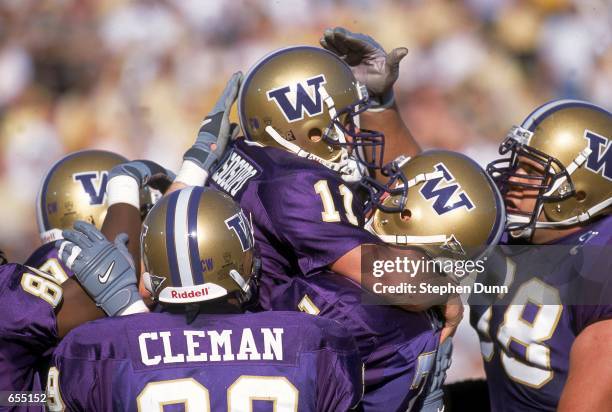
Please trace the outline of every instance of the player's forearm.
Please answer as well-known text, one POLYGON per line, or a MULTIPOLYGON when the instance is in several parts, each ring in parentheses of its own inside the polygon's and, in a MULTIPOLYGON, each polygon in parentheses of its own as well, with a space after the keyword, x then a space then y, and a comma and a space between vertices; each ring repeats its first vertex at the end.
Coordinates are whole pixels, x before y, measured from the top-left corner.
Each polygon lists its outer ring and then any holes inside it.
POLYGON ((141 221, 140 211, 133 205, 125 203, 117 203, 110 206, 102 226, 101 231, 107 239, 115 239, 118 234, 125 233, 129 236, 127 246, 129 252, 133 259, 136 268, 140 268, 140 243, 141 221))
POLYGON ((570 355, 570 365, 569 374, 558 407, 558 412, 567 412, 580 410, 589 411, 597 411, 608 410, 612 404, 612 361, 612 348, 610 344, 612 337, 612 319, 594 323, 581 332, 574 343, 570 355))
POLYGON ((69 331, 82 324, 89 321, 101 318, 105 316, 104 312, 99 308, 96 305, 86 292, 81 287, 75 279, 71 278, 62 283, 63 295, 63 301, 56 315, 58 332, 60 338, 66 335, 69 331))
POLYGON ((331 265, 330 269, 335 272, 351 279, 360 285, 366 291, 372 292, 376 296, 389 304, 396 305, 406 310, 415 311, 424 310, 436 305, 444 304, 448 298, 448 293, 422 293, 421 284, 428 285, 432 288, 436 287, 440 289, 448 286, 451 281, 447 278, 429 270, 428 265, 419 264, 414 266, 410 265, 410 261, 421 262, 428 260, 427 256, 418 249, 392 248, 385 245, 360 245, 347 253, 331 265), (408 267, 415 269, 414 271, 403 271, 393 270, 380 276, 374 276, 372 268, 362 267, 362 263, 368 265, 375 261, 382 262, 396 262, 398 259, 408 267), (392 292, 389 288, 399 288, 407 292, 401 293, 392 292), (362 254, 366 252, 367 256, 362 259, 362 254), (415 293, 407 293, 408 289, 415 293), (368 251, 363 251, 366 246, 368 251))
MULTIPOLYGON (((421 152, 421 149, 401 117, 397 105, 394 103, 391 107, 379 112, 365 112, 360 115, 360 126, 366 129, 381 131, 385 137, 385 147, 383 161, 385 164, 395 159, 401 155, 413 156, 421 152)), ((376 179, 384 180, 378 174, 376 179)))

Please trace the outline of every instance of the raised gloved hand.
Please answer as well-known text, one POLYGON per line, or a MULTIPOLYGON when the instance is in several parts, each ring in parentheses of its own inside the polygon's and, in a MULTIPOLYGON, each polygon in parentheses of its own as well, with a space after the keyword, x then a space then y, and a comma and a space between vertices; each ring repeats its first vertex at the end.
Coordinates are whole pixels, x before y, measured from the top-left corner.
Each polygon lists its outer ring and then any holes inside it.
POLYGON ((321 46, 342 58, 351 68, 357 80, 366 86, 373 105, 371 109, 383 109, 392 105, 394 100, 392 87, 398 77, 400 61, 407 55, 408 49, 404 47, 396 48, 387 54, 381 45, 376 42, 372 37, 359 33, 354 33, 342 27, 337 27, 333 29, 326 29, 320 41, 321 46))
POLYGON ((90 224, 82 221, 77 221, 74 226, 74 230, 63 230, 63 240, 56 241, 56 246, 59 250, 58 256, 64 264, 73 271, 80 284, 100 307, 110 316, 139 312, 147 310, 138 292, 136 275, 132 259, 126 248, 127 235, 123 234, 118 235, 113 243, 109 242, 100 231, 90 224))
POLYGON ((241 72, 235 72, 229 80, 222 94, 209 114, 203 120, 196 139, 192 147, 185 152, 183 165, 176 180, 189 185, 202 185, 209 173, 223 155, 230 140, 236 137, 240 129, 238 125, 229 121, 229 117, 232 106, 237 98, 243 76, 241 72))
POLYGON ((117 203, 128 203, 140 210, 140 190, 148 186, 158 190, 163 193, 167 190, 175 178, 175 174, 171 171, 152 161, 146 160, 135 160, 115 166, 110 172, 107 190, 108 205, 111 206, 117 203))
POLYGON ((175 177, 174 173, 155 162, 148 160, 134 160, 116 166, 110 171, 109 180, 119 176, 127 176, 133 178, 137 183, 139 188, 142 188, 148 185, 163 192, 165 188, 171 184, 175 177))

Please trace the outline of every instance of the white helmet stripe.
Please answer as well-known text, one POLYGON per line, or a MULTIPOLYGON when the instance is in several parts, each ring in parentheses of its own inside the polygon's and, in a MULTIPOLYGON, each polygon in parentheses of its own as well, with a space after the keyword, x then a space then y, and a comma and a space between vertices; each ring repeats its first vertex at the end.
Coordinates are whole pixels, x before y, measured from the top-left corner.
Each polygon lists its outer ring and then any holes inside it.
POLYGON ((176 252, 177 263, 182 286, 185 287, 194 285, 190 262, 189 245, 188 218, 188 204, 194 187, 189 187, 179 193, 176 206, 176 212, 174 222, 174 240, 176 252))

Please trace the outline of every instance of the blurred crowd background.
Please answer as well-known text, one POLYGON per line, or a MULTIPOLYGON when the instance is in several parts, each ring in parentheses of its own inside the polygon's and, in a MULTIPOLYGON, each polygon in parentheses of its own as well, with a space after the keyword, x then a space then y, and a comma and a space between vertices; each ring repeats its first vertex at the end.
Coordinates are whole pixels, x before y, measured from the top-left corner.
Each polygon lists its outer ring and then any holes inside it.
MULTIPOLYGON (((278 47, 299 44, 316 45, 324 28, 338 26, 370 34, 388 49, 404 45, 411 51, 402 63, 395 94, 405 120, 423 147, 441 147, 465 152, 484 165, 496 155, 496 147, 510 126, 521 121, 534 107, 551 98, 571 97, 587 99, 611 109, 612 103, 612 3, 608 0, 278 0, 274 1, 238 0, 0 0, 0 210, 3 215, 0 245, 15 262, 26 258, 38 243, 34 202, 43 173, 63 154, 79 149, 98 148, 113 150, 130 158, 149 158, 176 170, 185 149, 192 143, 200 121, 212 105, 232 71, 245 70, 264 54, 278 47)), ((475 335, 464 327, 458 337, 459 354, 450 375, 450 380, 482 374, 475 335)))

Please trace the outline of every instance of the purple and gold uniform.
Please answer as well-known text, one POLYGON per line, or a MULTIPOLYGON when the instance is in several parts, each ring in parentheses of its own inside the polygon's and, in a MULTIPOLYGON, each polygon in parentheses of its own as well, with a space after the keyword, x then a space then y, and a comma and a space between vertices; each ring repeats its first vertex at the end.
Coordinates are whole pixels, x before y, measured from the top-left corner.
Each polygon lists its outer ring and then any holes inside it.
POLYGON ((489 388, 492 409, 496 411, 555 411, 569 372, 569 355, 574 340, 586 327, 595 322, 612 318, 612 295, 610 294, 612 262, 606 246, 612 244, 612 218, 607 217, 586 227, 581 231, 559 240, 555 245, 576 245, 570 250, 559 254, 559 249, 530 246, 532 250, 511 257, 514 263, 514 280, 509 293, 493 306, 471 306, 471 322, 479 334, 489 388), (533 272, 538 270, 539 263, 546 268, 546 274, 535 278, 533 272), (563 300, 570 296, 576 302, 590 303, 589 305, 563 304, 563 300))
POLYGON ((248 314, 199 314, 191 324, 186 324, 184 314, 157 313, 133 315, 90 322, 75 329, 66 336, 55 352, 48 391, 50 404, 58 409, 63 405, 70 410, 104 411, 171 410, 257 411, 274 409, 278 411, 344 411, 356 406, 362 395, 362 365, 353 340, 337 322, 294 312, 265 312, 248 314))
POLYGON ((252 218, 256 242, 262 256, 261 303, 266 310, 270 307, 269 298, 274 285, 288 281, 297 274, 307 277, 317 273, 357 246, 367 243, 380 243, 379 239, 363 229, 363 208, 337 173, 311 160, 299 157, 284 150, 271 147, 263 147, 239 138, 235 143, 224 160, 211 178, 211 185, 233 197, 252 218))
POLYGON ((349 279, 332 272, 324 272, 306 279, 297 277, 275 289, 273 299, 274 310, 301 310, 308 313, 337 320, 344 325, 356 340, 365 366, 365 385, 367 389, 362 404, 364 410, 410 410, 421 401, 420 394, 427 385, 427 378, 432 370, 439 341, 439 332, 435 332, 435 322, 428 312, 407 312, 393 306, 369 305, 361 305, 361 288, 349 279))
MULTIPOLYGON (((25 391, 40 390, 41 386, 38 369, 49 362, 52 349, 56 346, 59 340, 56 322, 55 309, 62 300, 62 290, 52 277, 18 264, 7 264, 0 267, 0 346, 0 391, 25 391)), ((41 410, 41 407, 31 407, 30 410, 41 410)))
POLYGON ((61 284, 68 278, 73 276, 73 272, 58 258, 58 251, 55 246, 55 242, 49 242, 42 245, 33 252, 24 263, 25 265, 36 268, 42 271, 50 274, 61 284))
POLYGON ((239 138, 211 178, 211 185, 233 197, 252 218, 255 238, 262 257, 262 274, 260 282, 260 303, 265 310, 307 310, 302 299, 307 295, 319 309, 318 315, 339 321, 355 337, 365 364, 366 393, 364 399, 364 407, 369 410, 405 410, 422 388, 421 370, 424 374, 433 364, 432 353, 437 349, 438 335, 427 313, 410 313, 394 308, 361 305, 361 291, 358 285, 340 276, 329 272, 326 268, 352 249, 363 244, 381 243, 377 237, 363 229, 363 208, 339 174, 317 163, 274 147, 265 147, 239 138))

